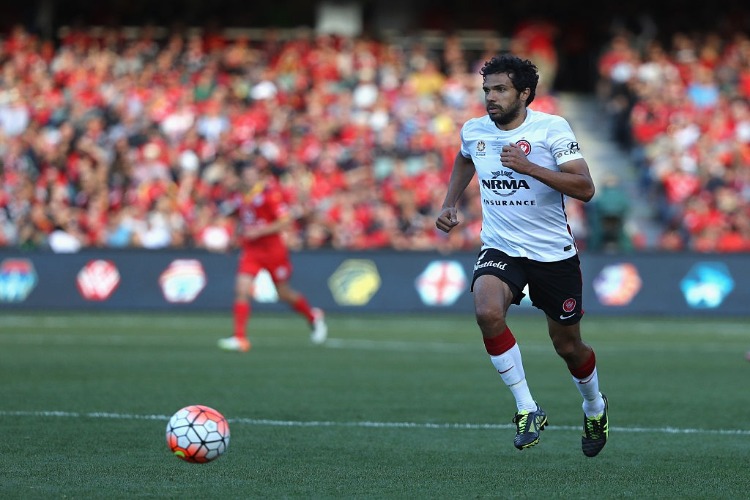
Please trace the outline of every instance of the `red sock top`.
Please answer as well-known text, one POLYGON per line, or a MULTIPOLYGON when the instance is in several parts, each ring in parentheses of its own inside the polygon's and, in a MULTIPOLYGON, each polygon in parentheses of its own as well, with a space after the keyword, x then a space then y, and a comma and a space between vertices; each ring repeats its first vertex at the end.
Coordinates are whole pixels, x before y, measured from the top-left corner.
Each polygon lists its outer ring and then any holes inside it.
POLYGON ((490 338, 483 337, 486 350, 492 356, 500 355, 512 348, 516 344, 516 340, 511 331, 507 328, 500 334, 490 338))
POLYGON ((595 355, 592 349, 591 356, 582 365, 575 369, 570 369, 570 373, 577 379, 584 379, 593 373, 596 365, 596 360, 595 355))

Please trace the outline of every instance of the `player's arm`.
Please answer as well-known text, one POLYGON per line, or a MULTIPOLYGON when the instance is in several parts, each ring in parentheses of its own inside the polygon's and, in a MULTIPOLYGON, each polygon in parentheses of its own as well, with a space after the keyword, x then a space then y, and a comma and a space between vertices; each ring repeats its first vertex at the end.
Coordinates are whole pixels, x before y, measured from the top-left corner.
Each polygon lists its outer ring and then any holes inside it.
POLYGON ((502 165, 524 175, 531 176, 563 194, 582 201, 587 202, 593 198, 595 191, 595 187, 586 161, 581 158, 574 159, 559 165, 560 171, 554 171, 530 162, 523 150, 514 144, 510 144, 503 147, 501 154, 502 165))
POLYGON ((243 235, 246 238, 251 240, 260 238, 269 235, 281 232, 287 228, 292 223, 292 218, 290 214, 287 213, 280 216, 271 222, 263 224, 256 224, 245 228, 243 235))
POLYGON ((560 172, 555 172, 547 169, 543 169, 553 174, 560 174, 559 182, 557 187, 551 182, 542 181, 551 187, 570 197, 586 202, 590 201, 593 197, 595 193, 595 186, 588 167, 587 162, 583 159, 575 159, 559 165, 560 172))
POLYGON ((448 232, 458 224, 456 205, 475 173, 475 167, 471 158, 464 157, 459 150, 455 158, 446 196, 442 205, 442 209, 436 221, 436 227, 444 232, 448 232))
POLYGON ((237 197, 232 197, 223 201, 218 205, 218 209, 219 213, 223 216, 230 217, 236 217, 239 213, 239 209, 241 202, 237 197))

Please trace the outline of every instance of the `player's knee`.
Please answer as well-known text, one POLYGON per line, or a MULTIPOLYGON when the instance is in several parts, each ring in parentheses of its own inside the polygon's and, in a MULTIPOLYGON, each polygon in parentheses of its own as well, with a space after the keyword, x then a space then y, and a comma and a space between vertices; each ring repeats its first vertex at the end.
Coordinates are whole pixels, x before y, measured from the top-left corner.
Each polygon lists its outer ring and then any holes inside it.
POLYGON ((244 275, 240 275, 237 279, 235 283, 234 291, 236 300, 249 300, 252 296, 254 286, 254 282, 252 278, 244 275))
POLYGON ((574 341, 569 339, 561 339, 553 341, 554 348, 557 354, 567 362, 571 362, 575 361, 578 355, 578 350, 574 341))
POLYGON ((247 302, 251 299, 252 291, 251 287, 243 286, 237 286, 235 289, 235 301, 240 302, 247 302))
POLYGON ((476 320, 478 325, 484 334, 496 334, 505 330, 506 327, 505 316, 502 310, 495 308, 477 308, 475 312, 476 314, 476 320))
POLYGON ((276 286, 279 299, 285 302, 293 303, 299 298, 299 294, 295 290, 291 289, 288 285, 284 284, 285 285, 277 284, 276 286))

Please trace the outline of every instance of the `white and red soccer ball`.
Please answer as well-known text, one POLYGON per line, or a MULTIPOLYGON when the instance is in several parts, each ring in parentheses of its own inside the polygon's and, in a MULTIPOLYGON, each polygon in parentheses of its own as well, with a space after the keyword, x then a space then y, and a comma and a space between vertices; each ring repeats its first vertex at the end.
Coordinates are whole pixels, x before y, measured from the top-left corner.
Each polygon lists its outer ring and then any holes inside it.
POLYGON ((172 453, 183 460, 194 463, 205 463, 214 460, 226 452, 229 444, 230 436, 229 426, 225 417, 214 409, 201 405, 191 405, 178 410, 170 419, 166 428, 166 438, 167 444, 172 453))

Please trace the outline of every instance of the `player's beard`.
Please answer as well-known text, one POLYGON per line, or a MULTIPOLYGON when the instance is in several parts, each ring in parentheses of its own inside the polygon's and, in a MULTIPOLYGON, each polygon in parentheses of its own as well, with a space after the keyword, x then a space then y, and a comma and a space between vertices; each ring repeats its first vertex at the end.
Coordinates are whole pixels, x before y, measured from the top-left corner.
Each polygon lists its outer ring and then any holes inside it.
POLYGON ((493 115, 488 113, 490 118, 496 125, 503 126, 507 125, 520 116, 524 106, 523 102, 519 99, 517 99, 512 106, 504 110, 500 108, 499 112, 493 115))

